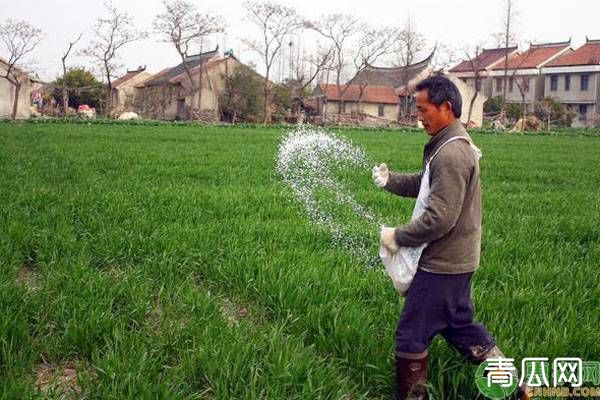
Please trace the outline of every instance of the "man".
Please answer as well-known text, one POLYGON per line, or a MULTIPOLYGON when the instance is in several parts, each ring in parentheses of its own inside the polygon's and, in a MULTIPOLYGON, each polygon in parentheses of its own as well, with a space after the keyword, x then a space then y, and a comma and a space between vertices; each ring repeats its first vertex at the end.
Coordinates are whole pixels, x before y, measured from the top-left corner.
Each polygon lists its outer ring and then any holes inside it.
MULTIPOLYGON (((381 242, 392 254, 400 247, 415 247, 427 243, 419 261, 418 268, 407 294, 404 306, 396 332, 396 355, 397 399, 426 399, 426 389, 428 356, 427 348, 438 333, 471 362, 480 363, 488 358, 503 356, 485 327, 473 321, 473 307, 471 297, 471 278, 480 261, 482 207, 478 155, 470 137, 460 122, 462 99, 456 86, 444 76, 434 76, 420 82, 416 87, 416 106, 419 120, 431 138, 424 148, 423 166, 431 159, 429 167, 430 190, 427 207, 422 215, 405 225, 395 228, 382 228, 381 242)), ((373 179, 377 185, 397 195, 417 198, 423 173, 409 175, 389 172, 384 163, 374 169, 373 179)))

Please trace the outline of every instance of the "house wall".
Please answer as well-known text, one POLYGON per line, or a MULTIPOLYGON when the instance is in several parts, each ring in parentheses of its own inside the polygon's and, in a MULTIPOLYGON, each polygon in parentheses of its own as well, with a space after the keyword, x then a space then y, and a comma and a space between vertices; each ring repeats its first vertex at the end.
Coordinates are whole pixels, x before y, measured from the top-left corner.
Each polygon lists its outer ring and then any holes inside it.
POLYGON ((155 86, 139 88, 134 101, 134 110, 144 118, 168 120, 175 120, 177 117, 177 99, 183 98, 181 94, 182 88, 178 85, 163 85, 159 86, 155 86))
POLYGON ((544 79, 539 75, 515 75, 513 78, 513 87, 511 92, 510 88, 510 74, 505 83, 504 76, 499 76, 493 77, 492 92, 492 97, 501 96, 504 94, 502 87, 498 89, 497 78, 507 85, 506 98, 506 102, 517 103, 523 103, 523 99, 517 83, 524 85, 526 79, 529 79, 529 90, 524 92, 524 101, 528 104, 533 104, 534 102, 543 98, 544 88, 544 79))
MULTIPOLYGON (((480 76, 481 88, 480 93, 484 95, 484 96, 488 98, 492 96, 492 80, 490 77, 482 76, 481 78, 480 76)), ((463 80, 462 81, 473 88, 475 88, 475 78, 473 77, 464 77, 459 79, 463 80)))
POLYGON ((152 77, 148 72, 142 72, 126 82, 113 91, 113 109, 115 113, 121 113, 125 111, 133 111, 134 109, 135 97, 139 90, 135 87, 152 77))
MULTIPOLYGON (((375 117, 382 118, 392 121, 397 121, 399 113, 399 105, 395 104, 383 104, 384 108, 384 113, 383 117, 379 117, 378 113, 379 107, 379 103, 361 103, 360 108, 361 112, 375 117)), ((337 101, 328 101, 325 106, 327 114, 338 114, 338 109, 339 105, 337 101)), ((359 108, 357 102, 344 102, 345 106, 345 113, 343 109, 343 114, 349 114, 352 112, 358 112, 359 108)))
POLYGON ((392 121, 397 121, 399 113, 399 105, 395 104, 383 104, 383 116, 379 116, 379 103, 361 103, 362 112, 373 116, 386 119, 392 121))
MULTIPOLYGON (((15 87, 6 79, 0 77, 0 118, 10 118, 12 114, 15 91, 15 87)), ((21 76, 22 84, 19 94, 18 106, 16 118, 21 119, 29 118, 31 114, 30 108, 31 98, 30 100, 31 86, 31 80, 25 76, 21 76)), ((7 67, 4 64, 0 64, 0 71, 5 72, 7 67)))
POLYGON ((540 100, 544 98, 545 96, 545 76, 541 75, 540 74, 537 78, 536 76, 535 85, 535 92, 536 100, 540 100))
MULTIPOLYGON (((199 109, 203 111, 217 111, 219 108, 219 98, 225 87, 225 81, 224 77, 232 74, 241 64, 234 58, 229 57, 223 61, 209 67, 203 71, 201 96, 197 92, 195 102, 196 104, 201 103, 199 109)), ((186 104, 191 105, 191 99, 186 99, 186 104)))
POLYGON ((461 79, 451 75, 447 76, 458 88, 462 98, 462 107, 460 120, 464 124, 468 124, 469 122, 476 127, 481 127, 483 122, 483 105, 488 98, 480 91, 475 99, 471 112, 470 121, 469 118, 469 113, 470 103, 475 93, 474 78, 471 82, 471 84, 465 82, 461 79))
POLYGON ((584 127, 588 126, 594 115, 596 111, 596 104, 582 103, 564 103, 568 111, 573 112, 575 115, 573 119, 572 126, 575 127, 584 127), (587 109, 585 113, 581 113, 580 106, 581 104, 585 104, 587 109))
MULTIPOLYGON (((233 73, 241 64, 235 58, 228 58, 224 61, 214 64, 203 71, 202 89, 195 94, 194 98, 187 94, 189 85, 186 78, 175 84, 138 88, 134 108, 141 115, 146 118, 173 120, 184 117, 178 114, 178 102, 183 101, 187 109, 198 108, 204 112, 219 112, 219 96, 223 92, 225 84, 224 76, 233 73)), ((197 69, 193 75, 197 80, 200 76, 197 69)))
POLYGON ((596 74, 596 103, 595 112, 600 115, 600 74, 596 74))
POLYGON ((588 125, 595 113, 599 112, 600 94, 600 72, 588 72, 584 73, 580 72, 568 73, 569 72, 557 73, 553 73, 549 72, 545 77, 545 94, 566 105, 568 109, 576 114, 573 120, 573 127, 583 127, 588 125), (581 75, 585 74, 589 75, 588 90, 581 90, 581 75), (551 76, 558 76, 557 90, 551 91, 551 76), (565 90, 565 76, 570 75, 570 90, 565 90), (585 114, 580 113, 580 104, 585 104, 587 109, 585 114))
POLYGON ((575 103, 580 102, 597 103, 598 97, 599 78, 600 73, 596 72, 587 73, 589 79, 588 90, 583 92, 580 88, 582 73, 569 73, 571 82, 570 83, 570 90, 565 90, 565 73, 556 74, 550 73, 546 74, 545 79, 545 94, 554 98, 563 103, 575 103), (551 76, 558 76, 558 85, 557 90, 553 91, 551 89, 551 76))

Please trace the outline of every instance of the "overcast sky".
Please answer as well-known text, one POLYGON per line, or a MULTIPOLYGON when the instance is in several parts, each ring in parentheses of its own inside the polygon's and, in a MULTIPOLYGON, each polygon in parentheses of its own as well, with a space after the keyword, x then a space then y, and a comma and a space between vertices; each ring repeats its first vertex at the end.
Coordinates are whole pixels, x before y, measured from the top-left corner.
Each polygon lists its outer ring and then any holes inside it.
MULTIPOLYGON (((432 47, 436 40, 458 50, 484 41, 489 45, 495 44, 490 34, 501 30, 505 0, 448 0, 444 1, 424 0, 411 1, 355 0, 279 0, 284 4, 293 6, 303 15, 313 18, 325 13, 347 13, 359 16, 374 25, 404 25, 409 16, 415 29, 424 35, 432 47)), ((25 19, 45 32, 45 38, 32 56, 36 61, 33 69, 43 80, 53 80, 61 69, 60 58, 69 41, 77 37, 80 32, 85 32, 79 48, 91 39, 92 33, 91 28, 97 18, 104 13, 103 0, 74 1, 70 0, 0 0, 0 20, 7 18, 25 19)), ((600 39, 600 0, 564 0, 559 2, 544 0, 513 0, 517 11, 516 30, 521 41, 564 41, 572 37, 574 47, 581 45, 587 36, 600 39)), ((250 62, 255 58, 240 42, 240 37, 257 37, 257 32, 245 19, 241 0, 191 0, 202 10, 222 15, 227 23, 227 33, 214 40, 226 48, 231 48, 241 61, 250 62)), ((140 65, 147 65, 149 71, 153 73, 178 63, 178 55, 168 44, 160 42, 156 36, 151 36, 146 40, 126 46, 121 52, 123 65, 132 69, 140 65)), ((161 0, 113 0, 114 5, 134 16, 136 27, 150 31, 153 17, 162 10, 161 0)), ((69 62, 73 65, 85 65, 90 63, 82 57, 75 57, 69 62)), ((0 46, 0 56, 4 56, 5 49, 0 46)))

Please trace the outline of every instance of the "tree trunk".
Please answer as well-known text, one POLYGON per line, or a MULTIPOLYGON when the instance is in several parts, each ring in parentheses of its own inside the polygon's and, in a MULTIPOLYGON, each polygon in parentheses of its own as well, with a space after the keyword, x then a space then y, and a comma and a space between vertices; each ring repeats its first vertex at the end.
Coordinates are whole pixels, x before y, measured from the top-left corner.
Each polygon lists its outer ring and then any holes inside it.
POLYGON ((67 117, 67 113, 69 101, 69 93, 68 93, 66 77, 67 72, 66 67, 66 63, 65 61, 68 54, 68 51, 67 54, 62 58, 63 74, 63 86, 62 90, 63 106, 63 115, 67 117))
POLYGON ((18 107, 19 95, 20 93, 21 83, 18 82, 14 84, 15 88, 15 93, 14 97, 13 106, 11 117, 12 120, 15 120, 17 115, 18 107))
POLYGON ((68 108, 69 101, 68 103, 69 98, 69 94, 65 84, 63 87, 62 93, 63 101, 63 113, 66 117, 68 108))
POLYGON ((202 108, 202 98, 203 78, 203 69, 202 62, 199 66, 199 75, 198 94, 198 110, 201 116, 202 108))
POLYGON ((473 108, 478 95, 478 93, 476 89, 475 92, 470 101, 468 112, 467 121, 466 123, 468 127, 469 122, 471 121, 473 108))
POLYGON ((267 77, 265 77, 264 84, 264 115, 263 124, 268 124, 270 121, 269 100, 270 91, 269 88, 269 82, 267 77))
POLYGON ((110 117, 112 109, 112 85, 109 79, 107 86, 107 91, 106 110, 105 115, 108 117, 110 117))
POLYGON ((510 34, 511 16, 512 0, 508 0, 507 15, 506 23, 505 28, 505 54, 504 61, 503 92, 502 109, 501 113, 503 118, 505 117, 506 109, 506 99, 507 89, 508 81, 507 83, 508 73, 508 63, 510 34))

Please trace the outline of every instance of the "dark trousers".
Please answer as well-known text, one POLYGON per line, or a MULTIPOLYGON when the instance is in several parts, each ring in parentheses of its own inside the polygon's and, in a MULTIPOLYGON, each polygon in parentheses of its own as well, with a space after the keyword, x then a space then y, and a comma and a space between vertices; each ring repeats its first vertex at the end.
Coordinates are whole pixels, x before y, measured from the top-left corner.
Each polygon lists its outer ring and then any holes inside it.
POLYGON ((424 355, 434 337, 439 334, 465 357, 472 361, 477 362, 477 356, 494 347, 495 342, 485 327, 473 321, 473 306, 471 298, 471 280, 473 273, 457 274, 437 274, 418 269, 407 294, 404 306, 396 332, 396 352, 399 357, 406 357, 424 355))

